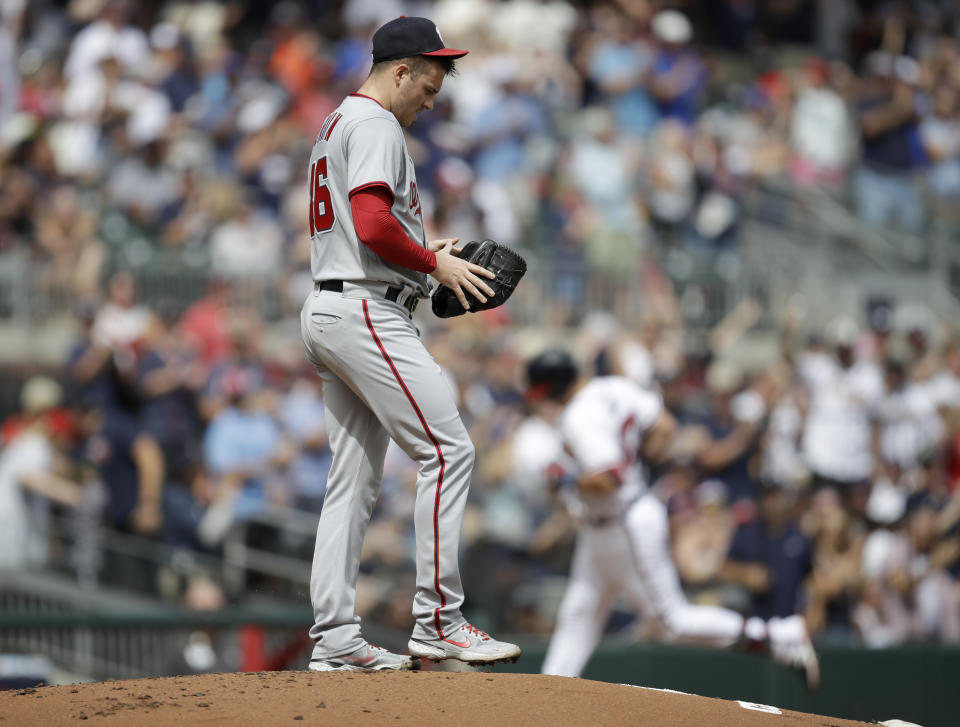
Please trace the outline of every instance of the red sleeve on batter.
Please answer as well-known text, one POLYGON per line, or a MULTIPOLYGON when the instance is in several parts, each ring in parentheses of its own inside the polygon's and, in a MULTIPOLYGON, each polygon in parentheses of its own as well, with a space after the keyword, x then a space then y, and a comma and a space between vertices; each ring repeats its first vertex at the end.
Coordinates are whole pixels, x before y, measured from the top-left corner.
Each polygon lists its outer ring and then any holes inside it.
POLYGON ((435 254, 412 240, 406 233, 391 212, 393 196, 388 186, 376 184, 364 186, 352 191, 350 197, 354 225, 358 238, 374 252, 388 262, 425 273, 431 273, 437 266, 435 254))

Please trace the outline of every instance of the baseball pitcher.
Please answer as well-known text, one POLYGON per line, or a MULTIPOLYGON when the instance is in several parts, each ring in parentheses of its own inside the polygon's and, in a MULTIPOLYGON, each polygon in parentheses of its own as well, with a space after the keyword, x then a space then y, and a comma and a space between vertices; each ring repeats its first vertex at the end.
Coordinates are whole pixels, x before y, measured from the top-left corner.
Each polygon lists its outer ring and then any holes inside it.
POLYGON ((314 286, 301 311, 301 333, 307 356, 322 377, 325 409, 333 458, 318 529, 311 578, 311 596, 315 619, 309 634, 315 642, 310 670, 402 670, 417 667, 416 658, 455 659, 478 665, 519 658, 519 647, 495 640, 466 622, 460 610, 464 595, 457 561, 460 531, 474 459, 474 448, 438 365, 424 347, 411 316, 419 300, 429 296, 429 275, 452 292, 465 310, 496 294, 486 281, 496 277, 485 268, 457 256, 456 239, 426 241, 415 170, 406 147, 403 129, 431 107, 446 75, 454 71, 454 61, 468 52, 446 47, 434 23, 424 18, 402 17, 386 23, 373 35, 373 67, 367 80, 326 119, 316 138, 309 164, 311 263, 314 286), (355 610, 356 583, 363 539, 378 492, 389 437, 419 464, 415 510, 417 590, 413 605, 415 624, 408 646, 411 655, 395 654, 369 644, 363 637, 355 610))

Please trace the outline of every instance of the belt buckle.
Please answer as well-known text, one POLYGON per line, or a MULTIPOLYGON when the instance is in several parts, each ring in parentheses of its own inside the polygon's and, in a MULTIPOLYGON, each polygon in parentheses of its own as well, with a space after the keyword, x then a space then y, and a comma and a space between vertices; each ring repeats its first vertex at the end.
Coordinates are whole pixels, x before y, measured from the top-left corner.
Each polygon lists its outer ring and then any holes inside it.
POLYGON ((414 290, 401 287, 388 288, 387 297, 390 300, 390 295, 393 290, 397 291, 393 301, 402 306, 412 315, 416 308, 419 301, 418 295, 414 290))

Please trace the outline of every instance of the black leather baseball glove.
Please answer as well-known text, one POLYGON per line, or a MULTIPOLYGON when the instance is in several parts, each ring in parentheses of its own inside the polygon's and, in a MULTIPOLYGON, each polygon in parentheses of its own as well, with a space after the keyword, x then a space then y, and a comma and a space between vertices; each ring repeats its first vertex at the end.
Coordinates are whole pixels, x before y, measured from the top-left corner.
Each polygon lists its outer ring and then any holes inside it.
MULTIPOLYGON (((469 312, 490 309, 501 305, 509 298, 527 269, 526 260, 509 248, 490 239, 480 242, 472 241, 465 244, 457 256, 483 267, 496 274, 494 279, 484 281, 494 290, 495 295, 488 297, 486 302, 482 303, 468 292, 464 292, 471 306, 469 312)), ((435 292, 432 298, 432 309, 437 316, 443 318, 458 316, 466 312, 452 289, 441 285, 435 292)))

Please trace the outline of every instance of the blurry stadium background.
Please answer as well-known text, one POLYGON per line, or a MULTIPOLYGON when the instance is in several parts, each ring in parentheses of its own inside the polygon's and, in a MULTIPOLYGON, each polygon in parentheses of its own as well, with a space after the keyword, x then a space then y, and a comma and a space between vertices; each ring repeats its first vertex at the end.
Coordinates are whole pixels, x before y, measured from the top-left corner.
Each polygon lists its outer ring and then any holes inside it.
MULTIPOLYGON (((585 676, 748 698, 752 694, 843 716, 873 717, 870 700, 895 700, 905 718, 943 720, 946 683, 960 674, 960 341, 956 325, 960 303, 960 8, 946 0, 607 0, 371 0, 255 2, 251 0, 0 0, 0 677, 6 686, 223 670, 304 667, 310 557, 328 464, 321 391, 302 354, 297 313, 310 284, 305 168, 313 136, 328 113, 366 77, 372 29, 401 14, 430 16, 451 46, 471 49, 429 113, 409 130, 429 238, 501 239, 526 255, 531 270, 506 308, 450 321, 417 314, 427 345, 452 379, 479 455, 461 554, 471 622, 520 637, 528 653, 518 667, 536 672, 565 581, 575 531, 562 525, 531 459, 543 423, 522 404, 522 361, 549 343, 567 344, 588 373, 620 373, 659 390, 684 427, 673 458, 650 478, 670 506, 677 563, 690 598, 768 616, 803 610, 825 655, 825 702, 811 702, 741 657, 644 646, 644 627, 625 606, 608 625, 608 643, 585 676), (861 703, 829 682, 841 672, 863 680, 861 703)), ((402 648, 411 622, 413 464, 392 449, 363 561, 359 606, 372 640, 402 648)))

